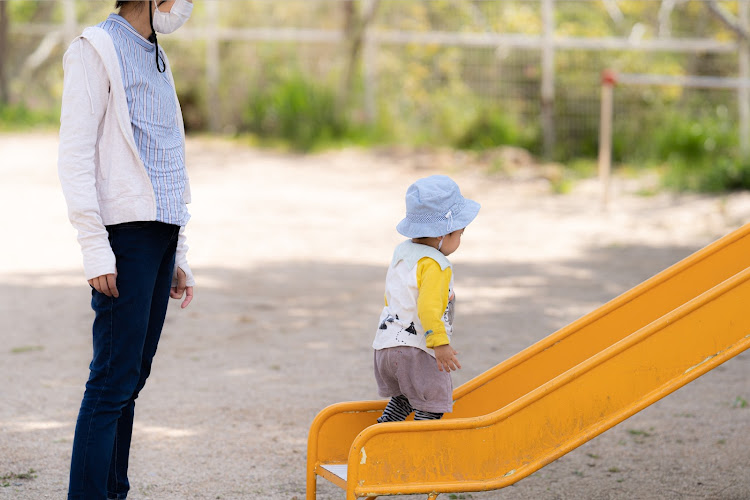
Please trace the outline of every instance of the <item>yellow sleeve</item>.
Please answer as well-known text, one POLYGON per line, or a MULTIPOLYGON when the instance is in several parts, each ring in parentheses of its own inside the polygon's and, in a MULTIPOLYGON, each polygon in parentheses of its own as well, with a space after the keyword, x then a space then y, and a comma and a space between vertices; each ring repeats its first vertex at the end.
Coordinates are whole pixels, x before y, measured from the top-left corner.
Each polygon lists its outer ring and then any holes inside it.
POLYGON ((449 344, 449 339, 445 329, 443 318, 449 299, 449 289, 452 273, 450 266, 443 271, 436 261, 428 257, 423 257, 417 264, 417 284, 419 291, 417 302, 417 312, 425 332, 427 347, 432 348, 443 345, 449 344))

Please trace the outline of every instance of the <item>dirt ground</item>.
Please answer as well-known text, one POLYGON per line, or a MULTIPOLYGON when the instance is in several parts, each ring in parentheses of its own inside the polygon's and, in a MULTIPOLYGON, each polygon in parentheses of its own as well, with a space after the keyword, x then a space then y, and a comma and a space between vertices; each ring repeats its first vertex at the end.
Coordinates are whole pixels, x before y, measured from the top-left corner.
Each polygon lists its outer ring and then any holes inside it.
MULTIPOLYGON (((132 499, 304 499, 307 431, 315 414, 325 406, 339 401, 377 398, 371 367, 371 341, 381 307, 384 273, 394 245, 401 240, 394 227, 402 216, 404 191, 417 177, 444 172, 456 178, 465 195, 482 203, 482 210, 453 258, 458 303, 454 339, 464 368, 453 376, 458 386, 749 220, 750 194, 710 196, 637 195, 644 180, 615 178, 609 209, 602 210, 596 180, 580 181, 568 195, 552 195, 549 182, 532 169, 512 178, 489 174, 479 167, 462 165, 461 157, 349 150, 306 156, 257 150, 219 139, 193 138, 187 142, 193 197, 189 257, 197 278, 196 298, 186 311, 172 303, 151 378, 138 401, 131 464, 132 499)), ((0 205, 2 236, 0 259, 0 499, 64 499, 73 432, 91 354, 89 292, 82 275, 79 250, 67 218, 56 174, 57 139, 54 134, 0 135, 0 205)), ((504 491, 457 495, 465 499, 750 499, 750 405, 750 353, 741 355, 504 491)), ((319 499, 343 499, 343 492, 319 478, 319 499)))

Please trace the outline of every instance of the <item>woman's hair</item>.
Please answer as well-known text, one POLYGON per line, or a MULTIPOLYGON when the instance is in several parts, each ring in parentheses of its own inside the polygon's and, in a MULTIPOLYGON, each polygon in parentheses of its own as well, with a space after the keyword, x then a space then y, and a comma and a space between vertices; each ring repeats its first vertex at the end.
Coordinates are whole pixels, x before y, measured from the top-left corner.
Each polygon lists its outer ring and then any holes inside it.
POLYGON ((130 5, 135 4, 136 6, 139 10, 143 8, 143 2, 130 0, 116 0, 115 4, 115 8, 121 8, 129 3, 130 5))

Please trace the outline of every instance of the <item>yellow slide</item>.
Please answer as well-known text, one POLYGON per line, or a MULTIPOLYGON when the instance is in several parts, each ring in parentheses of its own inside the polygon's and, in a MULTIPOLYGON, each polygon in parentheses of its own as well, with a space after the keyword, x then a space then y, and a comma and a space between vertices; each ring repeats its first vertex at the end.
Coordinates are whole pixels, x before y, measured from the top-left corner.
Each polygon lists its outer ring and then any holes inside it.
POLYGON ((750 223, 692 255, 608 303, 454 390, 454 411, 438 421, 375 424, 387 401, 337 403, 321 411, 313 422, 308 439, 307 474, 307 500, 315 500, 317 476, 321 476, 346 490, 346 500, 383 495, 424 493, 432 500, 440 493, 482 491, 502 488, 518 481, 750 347, 750 314, 746 313, 750 295, 750 223))

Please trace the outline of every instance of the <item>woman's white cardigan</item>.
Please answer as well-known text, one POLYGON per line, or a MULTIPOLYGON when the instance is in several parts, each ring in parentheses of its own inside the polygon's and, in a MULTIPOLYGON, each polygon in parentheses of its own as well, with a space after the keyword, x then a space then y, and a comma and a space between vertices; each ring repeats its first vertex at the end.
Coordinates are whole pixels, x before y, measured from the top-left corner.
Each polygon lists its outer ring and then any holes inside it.
MULTIPOLYGON (((97 27, 89 27, 73 41, 63 57, 64 77, 58 164, 58 173, 68 208, 69 219, 77 232, 82 251, 86 279, 116 272, 116 261, 104 226, 133 221, 152 221, 156 219, 156 201, 152 184, 137 149, 129 116, 129 111, 118 59, 112 39, 106 31, 97 27)), ((194 279, 186 258, 187 248, 183 226, 178 238, 175 272, 178 266, 187 274, 187 286, 194 286, 194 279)), ((184 127, 176 94, 178 124, 182 131, 184 148, 184 127)), ((186 203, 190 202, 189 181, 183 195, 186 203)), ((175 87, 168 61, 166 75, 175 87)))

